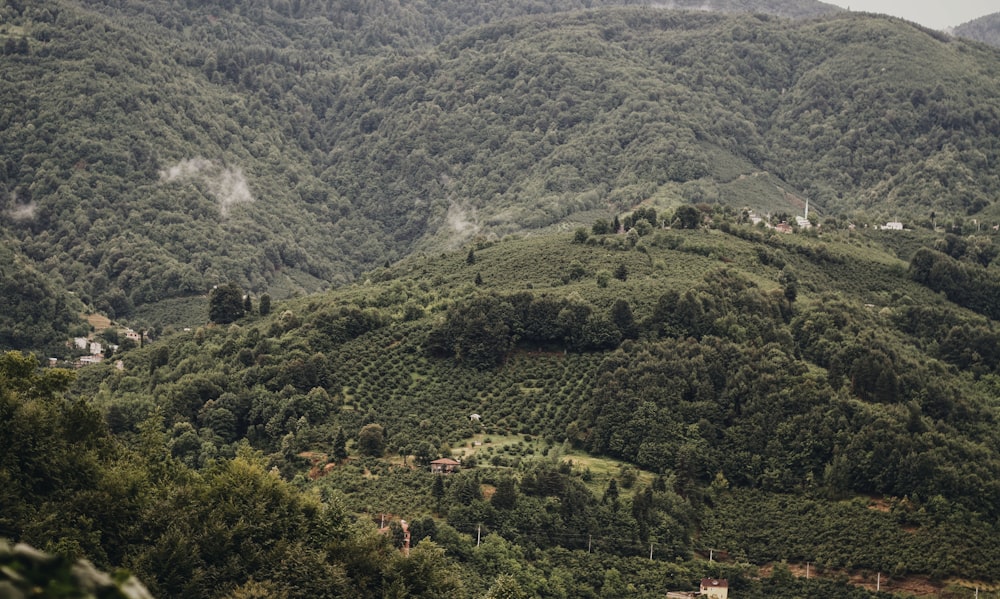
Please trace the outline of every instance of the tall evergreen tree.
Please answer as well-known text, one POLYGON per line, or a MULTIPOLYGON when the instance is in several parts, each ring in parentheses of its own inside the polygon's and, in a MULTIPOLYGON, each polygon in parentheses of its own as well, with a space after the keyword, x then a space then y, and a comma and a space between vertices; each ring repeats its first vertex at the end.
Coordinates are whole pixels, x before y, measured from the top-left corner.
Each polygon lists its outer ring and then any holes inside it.
POLYGON ((346 448, 346 436, 342 427, 337 430, 338 431, 333 443, 333 448, 334 456, 337 461, 342 461, 347 459, 348 455, 346 448))

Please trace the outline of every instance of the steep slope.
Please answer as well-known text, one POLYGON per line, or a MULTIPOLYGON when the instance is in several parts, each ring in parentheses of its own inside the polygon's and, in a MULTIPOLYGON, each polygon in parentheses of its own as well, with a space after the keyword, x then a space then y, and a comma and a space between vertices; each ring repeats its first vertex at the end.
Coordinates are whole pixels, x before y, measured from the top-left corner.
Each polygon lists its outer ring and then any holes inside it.
MULTIPOLYGON (((824 567, 994 580, 1000 551, 973 547, 976 528, 994 535, 1000 495, 1000 455, 997 451, 995 389, 1000 366, 995 322, 961 308, 912 279, 905 264, 919 246, 933 246, 987 273, 959 240, 908 231, 782 236, 732 222, 721 209, 712 214, 718 230, 653 231, 647 235, 548 235, 470 247, 468 251, 412 258, 373 273, 363 285, 283 303, 267 318, 250 317, 228 327, 207 327, 125 355, 126 371, 91 375, 81 393, 92 389, 116 433, 129 436, 150 413, 165 416, 173 455, 193 467, 236 450, 245 438, 289 478, 308 469, 299 453, 332 454, 368 426, 396 458, 428 461, 453 448, 475 453, 477 468, 466 478, 495 485, 507 474, 517 477, 523 508, 514 511, 450 494, 446 521, 467 533, 482 528, 525 543, 586 549, 587 536, 631 539, 621 547, 601 550, 626 554, 652 538, 671 555, 684 556, 701 547, 724 549, 751 563, 790 559, 823 563, 824 567), (580 493, 581 479, 563 480, 546 461, 531 458, 558 446, 622 461, 663 477, 656 506, 643 508, 637 485, 630 512, 580 493), (865 500, 838 502, 861 495, 883 496, 893 513, 870 511, 865 500), (472 444, 510 438, 511 452, 472 444), (530 508, 539 497, 559 500, 530 508), (781 543, 760 542, 780 533, 781 543)), ((381 474, 361 482, 348 467, 315 484, 324 491, 349 490, 347 501, 359 511, 418 514, 434 505, 429 477, 370 463, 362 467, 381 474)))
POLYGON ((72 336, 85 334, 87 329, 80 316, 84 307, 78 299, 68 295, 60 285, 41 272, 25 257, 17 254, 4 245, 0 245, 0 295, 3 299, 3 308, 0 312, 0 350, 28 350, 37 351, 49 356, 64 356, 66 343, 72 336))
POLYGON ((985 43, 996 47, 1000 47, 1000 13, 993 13, 965 23, 955 28, 954 33, 957 35, 985 43))
POLYGON ((851 15, 797 24, 760 18, 729 18, 646 10, 490 26, 450 40, 437 54, 366 68, 344 94, 342 118, 322 123, 329 139, 337 139, 331 185, 372 206, 384 199, 379 190, 405 187, 444 216, 443 196, 477 211, 479 225, 502 232, 549 225, 580 209, 623 210, 650 198, 669 204, 684 201, 714 201, 761 208, 762 198, 726 188, 732 181, 770 171, 792 193, 801 189, 817 205, 840 212, 862 208, 909 213, 975 213, 990 203, 999 181, 989 165, 998 158, 992 140, 1000 126, 995 53, 971 47, 904 22, 851 15), (965 88, 968 99, 951 95, 965 88))
POLYGON ((769 212, 796 212, 806 197, 828 213, 866 208, 887 213, 977 214, 998 192, 995 138, 1000 126, 996 53, 894 20, 854 15, 799 21, 643 8, 522 17, 531 7, 499 4, 482 13, 447 4, 438 25, 416 5, 398 8, 425 19, 413 24, 376 3, 345 5, 367 25, 326 27, 337 18, 322 2, 174 5, 164 3, 76 4, 52 0, 36 9, 5 6, 5 40, 15 40, 5 58, 0 141, 5 226, 18 238, 22 254, 57 271, 81 300, 122 318, 138 305, 199 293, 226 279, 253 290, 278 289, 284 295, 345 283, 373 265, 394 261, 418 249, 445 247, 469 238, 541 229, 630 209, 645 200, 668 208, 684 202, 717 202, 769 212))

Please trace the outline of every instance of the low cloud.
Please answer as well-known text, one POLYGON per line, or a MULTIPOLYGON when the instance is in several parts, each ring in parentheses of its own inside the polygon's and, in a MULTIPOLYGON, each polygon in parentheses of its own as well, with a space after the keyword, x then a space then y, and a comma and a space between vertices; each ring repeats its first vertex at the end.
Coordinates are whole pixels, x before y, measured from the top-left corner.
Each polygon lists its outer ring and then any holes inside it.
POLYGON ((709 12, 714 12, 719 9, 713 6, 711 2, 702 2, 700 5, 693 1, 683 1, 679 2, 674 0, 663 2, 659 2, 652 4, 652 6, 663 9, 674 10, 689 10, 709 12))
POLYGON ((17 196, 15 192, 9 193, 9 207, 4 211, 9 218, 16 222, 24 222, 34 220, 36 215, 36 205, 33 201, 25 204, 19 204, 17 196))
POLYGON ((197 181, 203 183, 208 191, 219 204, 220 213, 224 216, 228 215, 230 208, 236 205, 253 202, 254 198, 249 189, 247 181, 241 169, 232 167, 225 167, 215 161, 199 157, 191 159, 182 161, 159 172, 160 180, 166 183, 178 181, 197 181))
POLYGON ((8 210, 9 217, 16 222, 22 222, 34 220, 36 213, 36 205, 33 201, 26 204, 15 205, 8 210))
POLYGON ((454 246, 459 246, 470 238, 479 233, 480 227, 475 221, 476 216, 474 209, 467 209, 454 202, 449 206, 446 216, 446 221, 450 234, 449 245, 454 246))

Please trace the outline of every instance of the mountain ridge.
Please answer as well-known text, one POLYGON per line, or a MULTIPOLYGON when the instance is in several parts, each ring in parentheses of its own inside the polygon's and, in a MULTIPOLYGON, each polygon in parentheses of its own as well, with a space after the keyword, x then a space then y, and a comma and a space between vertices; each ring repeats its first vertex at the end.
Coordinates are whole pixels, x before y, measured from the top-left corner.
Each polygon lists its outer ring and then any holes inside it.
POLYGON ((978 18, 958 26, 954 30, 954 34, 988 44, 995 47, 1000 47, 1000 13, 992 13, 978 18))
MULTIPOLYGON (((257 2, 239 9, 224 3, 171 11, 165 4, 83 5, 87 10, 53 1, 30 19, 7 10, 7 39, 27 39, 27 50, 7 55, 3 146, 4 230, 11 246, 56 273, 83 302, 120 319, 164 298, 200 294, 228 279, 256 292, 304 293, 350 282, 367 269, 412 253, 461 244, 473 236, 497 236, 573 225, 649 203, 669 209, 683 203, 720 202, 770 213, 795 212, 783 189, 833 217, 861 209, 881 213, 990 218, 996 177, 989 174, 999 113, 992 54, 896 20, 845 14, 801 21, 644 8, 521 17, 460 32, 432 48, 353 59, 335 37, 308 45, 315 19, 294 19, 257 2), (763 185, 738 178, 763 170, 773 178, 763 185), (926 54, 949 68, 913 63, 912 55, 926 54)), ((303 15, 322 7, 305 2, 303 15)))

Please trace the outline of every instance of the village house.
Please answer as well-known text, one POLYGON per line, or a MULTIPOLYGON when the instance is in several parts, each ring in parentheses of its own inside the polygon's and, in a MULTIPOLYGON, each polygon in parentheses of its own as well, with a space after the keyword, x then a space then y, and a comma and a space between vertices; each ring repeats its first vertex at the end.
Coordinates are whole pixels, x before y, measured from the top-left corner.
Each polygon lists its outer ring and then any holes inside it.
POLYGON ((706 596, 710 599, 728 599, 728 579, 702 579, 700 585, 700 595, 706 596))
POLYGON ((83 356, 77 359, 76 364, 78 366, 84 366, 98 364, 104 360, 103 355, 99 354, 92 354, 83 356))
POLYGON ((452 458, 439 458, 441 459, 434 460, 430 462, 431 473, 440 473, 447 474, 459 471, 460 463, 452 458))
MULTIPOLYGON (((411 533, 408 522, 402 519, 399 519, 399 526, 403 534, 403 544, 401 550, 404 556, 409 558, 411 545, 411 533)), ((385 521, 386 514, 382 514, 382 522, 380 528, 378 529, 379 533, 386 535, 392 535, 392 529, 385 521)), ((390 514, 390 522, 392 518, 390 514)))

